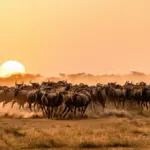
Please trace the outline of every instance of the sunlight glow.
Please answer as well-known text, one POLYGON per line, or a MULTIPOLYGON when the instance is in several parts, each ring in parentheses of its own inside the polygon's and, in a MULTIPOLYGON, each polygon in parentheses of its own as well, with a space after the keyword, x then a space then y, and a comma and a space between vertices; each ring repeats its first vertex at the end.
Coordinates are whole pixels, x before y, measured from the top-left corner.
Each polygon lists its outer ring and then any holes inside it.
POLYGON ((25 73, 25 67, 20 63, 14 60, 9 60, 11 61, 8 61, 1 65, 0 70, 0 77, 5 77, 10 76, 14 74, 21 73, 25 73))

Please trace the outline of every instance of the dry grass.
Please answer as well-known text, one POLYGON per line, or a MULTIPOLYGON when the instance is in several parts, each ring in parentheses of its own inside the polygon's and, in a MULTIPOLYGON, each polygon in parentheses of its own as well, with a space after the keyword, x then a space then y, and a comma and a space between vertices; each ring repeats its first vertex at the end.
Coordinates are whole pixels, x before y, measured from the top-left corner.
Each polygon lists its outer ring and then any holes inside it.
POLYGON ((58 120, 36 119, 11 119, 1 118, 0 123, 0 150, 17 149, 15 150, 22 149, 37 149, 62 148, 66 149, 67 148, 115 148, 119 149, 126 148, 145 148, 149 146, 150 140, 149 138, 150 134, 150 119, 145 117, 137 117, 132 119, 120 116, 122 117, 113 117, 100 119, 78 120, 66 121, 68 120, 58 120))
POLYGON ((150 120, 149 116, 143 114, 149 114, 146 111, 138 112, 119 110, 111 109, 113 110, 106 110, 103 112, 98 112, 94 114, 91 110, 87 110, 86 116, 84 120, 50 120, 42 118, 34 118, 35 114, 31 114, 24 112, 19 113, 16 108, 14 113, 11 111, 6 111, 4 116, 1 116, 0 121, 0 150, 18 150, 22 149, 27 150, 32 150, 51 149, 55 148, 59 149, 74 148, 90 148, 113 149, 121 149, 125 148, 129 149, 148 148, 150 144, 150 120), (23 117, 19 117, 22 115, 23 113, 23 117))

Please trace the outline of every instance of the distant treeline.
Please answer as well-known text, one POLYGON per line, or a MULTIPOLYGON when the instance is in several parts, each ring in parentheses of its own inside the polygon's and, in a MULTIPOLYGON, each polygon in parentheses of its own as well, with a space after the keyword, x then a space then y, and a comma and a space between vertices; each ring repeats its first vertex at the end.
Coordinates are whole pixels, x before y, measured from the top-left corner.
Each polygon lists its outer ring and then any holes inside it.
POLYGON ((134 82, 138 82, 143 81, 149 83, 150 83, 150 74, 146 74, 141 72, 135 71, 133 71, 128 74, 110 74, 96 75, 84 73, 71 74, 67 74, 61 73, 60 72, 59 77, 45 77, 39 74, 15 74, 11 76, 3 78, 1 76, 0 80, 0 84, 2 85, 4 84, 13 85, 15 81, 22 82, 23 80, 26 84, 27 83, 31 80, 40 82, 42 80, 49 81, 47 80, 53 81, 66 80, 74 84, 84 83, 89 84, 104 83, 113 82, 117 82, 121 84, 128 80, 134 82))

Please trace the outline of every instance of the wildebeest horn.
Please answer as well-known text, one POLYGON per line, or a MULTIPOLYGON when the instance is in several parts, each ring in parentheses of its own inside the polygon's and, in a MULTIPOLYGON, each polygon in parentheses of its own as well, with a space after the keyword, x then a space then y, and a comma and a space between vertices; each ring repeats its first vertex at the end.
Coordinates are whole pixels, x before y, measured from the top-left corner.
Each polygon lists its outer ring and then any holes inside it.
POLYGON ((15 85, 17 85, 17 81, 15 81, 15 85))
POLYGON ((32 85, 31 79, 30 82, 32 85))

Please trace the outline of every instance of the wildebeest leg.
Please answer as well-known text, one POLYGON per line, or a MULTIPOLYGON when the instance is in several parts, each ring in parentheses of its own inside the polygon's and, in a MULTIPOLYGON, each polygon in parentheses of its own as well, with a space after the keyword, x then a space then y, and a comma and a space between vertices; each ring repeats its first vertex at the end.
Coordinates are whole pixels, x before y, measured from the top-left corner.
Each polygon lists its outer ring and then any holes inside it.
POLYGON ((91 104, 91 108, 93 111, 94 113, 95 111, 95 101, 92 101, 91 104))
POLYGON ((45 107, 47 106, 43 107, 45 106, 42 107, 43 111, 43 112, 45 116, 48 115, 48 106, 47 109, 45 107))
POLYGON ((139 108, 142 108, 142 101, 140 99, 138 102, 139 108))
POLYGON ((83 117, 84 107, 83 105, 81 108, 81 119, 83 117))
POLYGON ((73 108, 72 107, 70 111, 73 112, 73 108))
POLYGON ((68 114, 71 109, 70 106, 64 115, 63 118, 65 118, 67 114, 68 114))
POLYGON ((23 110, 24 108, 24 104, 26 103, 22 103, 21 106, 23 110))
POLYGON ((43 113, 43 117, 44 116, 46 115, 45 111, 43 107, 43 105, 39 105, 38 103, 39 106, 38 107, 40 111, 40 108, 43 113))
POLYGON ((46 106, 41 105, 41 110, 42 108, 43 114, 44 116, 48 116, 48 107, 46 106))
POLYGON ((130 106, 132 109, 133 105, 133 101, 131 101, 129 100, 130 106))
POLYGON ((146 107, 148 111, 148 102, 147 101, 145 102, 146 106, 146 107))
POLYGON ((142 110, 143 108, 144 110, 144 103, 145 102, 141 101, 141 106, 140 104, 142 110))
POLYGON ((107 103, 108 108, 111 108, 111 100, 112 99, 108 98, 107 103))
POLYGON ((42 108, 43 116, 46 116, 47 115, 47 111, 46 110, 42 108))
POLYGON ((108 103, 108 107, 111 108, 111 102, 109 98, 108 103))
MULTIPOLYGON (((133 106, 134 100, 129 100, 130 107, 133 108, 133 106)), ((138 104, 139 106, 139 102, 138 100, 138 104)))
POLYGON ((34 107, 34 111, 36 111, 36 105, 38 110, 39 110, 38 105, 38 103, 34 102, 33 107, 34 107))
POLYGON ((143 110, 146 106, 146 102, 144 100, 143 105, 143 110))
POLYGON ((149 102, 147 102, 148 108, 149 110, 149 102))
POLYGON ((103 112, 105 109, 105 101, 103 100, 102 99, 101 104, 103 108, 103 112))
POLYGON ((146 100, 144 103, 144 107, 148 108, 147 107, 146 104, 146 100))
POLYGON ((139 103, 138 104, 140 109, 142 106, 142 101, 140 100, 138 100, 139 103))
POLYGON ((29 108, 32 112, 32 105, 30 101, 29 104, 29 108))
POLYGON ((80 114, 82 114, 82 107, 80 108, 79 106, 78 108, 78 112, 79 110, 80 114))
POLYGON ((115 98, 114 100, 113 98, 113 102, 115 109, 117 107, 116 104, 115 98))
POLYGON ((33 105, 34 109, 34 112, 36 112, 36 105, 38 109, 37 103, 35 101, 33 105))
POLYGON ((4 109, 5 105, 9 102, 5 101, 3 103, 3 107, 4 109))
POLYGON ((3 109, 5 107, 6 101, 4 101, 3 104, 3 109))
POLYGON ((11 108, 13 108, 14 104, 18 101, 14 100, 13 100, 11 108))
POLYGON ((19 109, 21 109, 21 104, 19 104, 19 109))
POLYGON ((51 118, 53 118, 53 107, 51 107, 51 118))
POLYGON ((50 111, 50 107, 47 107, 47 114, 49 120, 51 116, 50 111))
POLYGON ((117 103, 115 98, 113 99, 115 108, 117 109, 117 103))
POLYGON ((76 113, 76 106, 74 109, 74 113, 73 118, 74 120, 76 113))
POLYGON ((119 109, 120 102, 121 100, 119 96, 118 96, 116 101, 117 103, 117 109, 119 109))
POLYGON ((37 111, 40 111, 40 107, 41 108, 39 103, 37 102, 38 101, 34 102, 34 111, 37 106, 37 111))
POLYGON ((57 117, 58 112, 59 108, 57 107, 55 108, 54 109, 54 115, 52 116, 57 117))
POLYGON ((124 96, 123 98, 123 110, 125 107, 125 100, 126 100, 124 96))
POLYGON ((83 107, 82 116, 81 117, 83 118, 88 105, 87 105, 83 107))
POLYGON ((91 109, 94 110, 93 107, 93 100, 91 103, 91 109))
POLYGON ((41 108, 42 110, 43 105, 42 107, 38 102, 37 105, 38 110, 39 112, 41 108))
POLYGON ((23 104, 19 103, 19 109, 23 108, 23 104))
POLYGON ((63 111, 60 115, 59 117, 61 118, 61 117, 66 111, 68 107, 66 105, 63 111))
POLYGON ((34 102, 33 103, 34 112, 38 112, 40 110, 40 106, 39 108, 38 103, 34 102))
POLYGON ((82 106, 80 110, 80 113, 82 119, 84 108, 84 106, 82 106))
POLYGON ((39 109, 40 107, 43 113, 43 116, 46 116, 46 114, 47 116, 46 111, 43 105, 42 104, 40 105, 39 103, 39 109))
POLYGON ((96 108, 96 103, 95 100, 93 104, 94 108, 94 113, 96 108))

